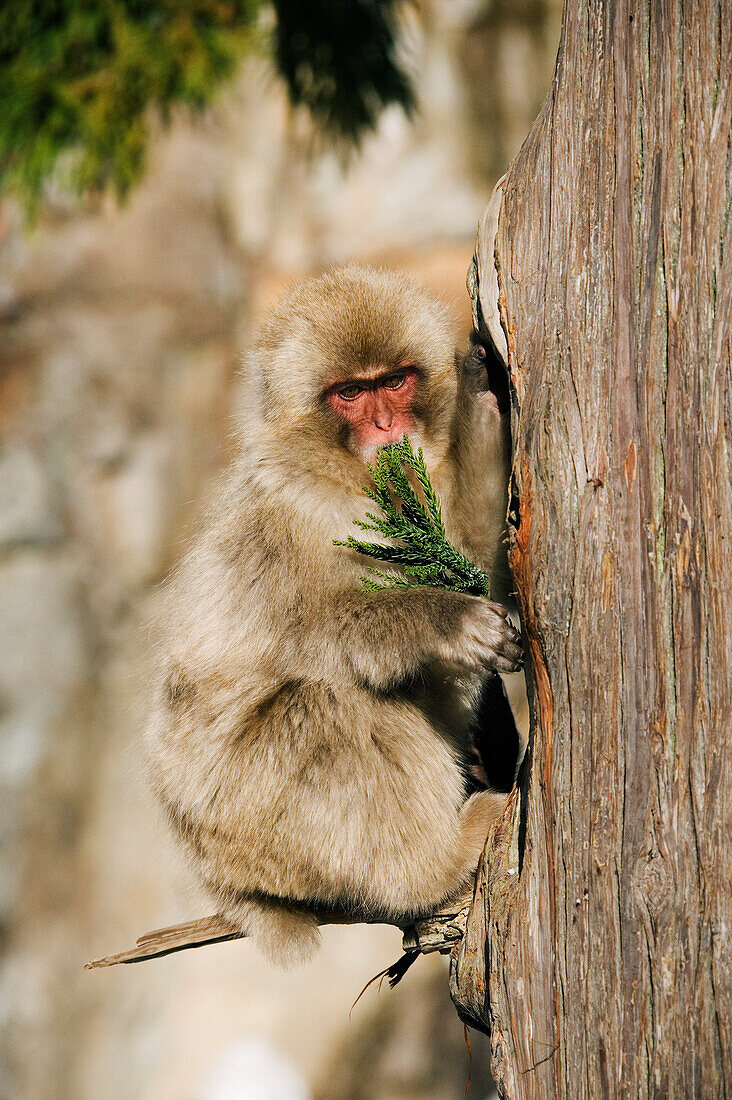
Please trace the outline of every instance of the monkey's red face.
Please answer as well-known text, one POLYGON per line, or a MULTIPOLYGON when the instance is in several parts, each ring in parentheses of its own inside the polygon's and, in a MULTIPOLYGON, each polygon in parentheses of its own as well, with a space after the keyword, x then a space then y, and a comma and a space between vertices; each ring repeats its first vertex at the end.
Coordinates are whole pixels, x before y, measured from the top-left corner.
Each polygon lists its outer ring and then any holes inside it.
POLYGON ((353 378, 333 384, 325 391, 325 398, 332 411, 348 425, 353 450, 365 457, 372 456, 378 447, 400 441, 404 435, 414 431, 415 425, 413 406, 419 382, 418 371, 412 366, 405 366, 388 371, 381 371, 370 377, 353 378))

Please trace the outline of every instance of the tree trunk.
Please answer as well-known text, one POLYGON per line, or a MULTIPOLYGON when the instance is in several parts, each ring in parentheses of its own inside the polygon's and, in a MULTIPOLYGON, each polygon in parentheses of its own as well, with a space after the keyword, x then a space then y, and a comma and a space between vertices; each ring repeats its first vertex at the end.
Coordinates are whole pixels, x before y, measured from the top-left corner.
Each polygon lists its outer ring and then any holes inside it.
MULTIPOLYGON (((520 596, 528 652, 532 737, 520 785, 481 876, 468 932, 453 969, 453 992, 462 1013, 492 1033, 493 1068, 502 1097, 519 1098, 723 1097, 732 1091, 730 768, 732 697, 732 509, 729 436, 732 323, 731 127, 732 113, 732 4, 727 0, 566 0, 554 86, 505 182, 495 244, 500 310, 514 392, 514 449, 511 562, 520 596)), ((485 222, 478 243, 477 293, 487 317, 495 237, 485 222)))

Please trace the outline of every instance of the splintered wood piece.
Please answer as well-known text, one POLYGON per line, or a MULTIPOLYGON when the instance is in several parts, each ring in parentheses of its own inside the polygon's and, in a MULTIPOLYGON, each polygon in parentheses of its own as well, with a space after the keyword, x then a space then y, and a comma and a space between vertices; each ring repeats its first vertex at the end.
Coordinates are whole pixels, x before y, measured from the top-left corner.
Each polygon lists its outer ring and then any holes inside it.
POLYGON ((133 963, 164 956, 173 952, 246 937, 245 934, 219 914, 190 921, 145 933, 136 941, 135 947, 85 963, 85 970, 111 966, 123 963, 133 963))

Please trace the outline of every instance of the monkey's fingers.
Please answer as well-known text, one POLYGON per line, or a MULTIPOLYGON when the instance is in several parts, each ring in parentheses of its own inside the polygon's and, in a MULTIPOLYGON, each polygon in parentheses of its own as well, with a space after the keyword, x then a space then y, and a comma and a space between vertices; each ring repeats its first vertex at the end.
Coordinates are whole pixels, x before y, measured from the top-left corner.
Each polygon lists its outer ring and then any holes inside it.
POLYGON ((495 651, 495 658, 494 665, 488 667, 495 667, 496 671, 501 672, 509 673, 517 671, 523 667, 524 661, 524 653, 520 642, 509 639, 502 643, 500 647, 495 651))
POLYGON ((508 618, 506 609, 499 605, 491 604, 490 609, 498 618, 498 625, 494 619, 492 629, 484 636, 483 640, 488 650, 488 667, 495 667, 496 671, 507 672, 517 671, 523 664, 524 656, 519 632, 513 627, 508 618))
POLYGON ((490 397, 495 408, 501 415, 510 410, 510 397, 507 371, 502 359, 494 347, 490 339, 483 341, 475 334, 471 335, 471 348, 462 365, 464 381, 469 393, 477 396, 486 395, 490 397))
POLYGON ((520 636, 507 619, 505 609, 498 605, 487 604, 481 610, 481 614, 470 623, 465 635, 465 654, 469 661, 471 656, 476 665, 490 671, 505 672, 513 672, 523 666, 523 652, 520 636))

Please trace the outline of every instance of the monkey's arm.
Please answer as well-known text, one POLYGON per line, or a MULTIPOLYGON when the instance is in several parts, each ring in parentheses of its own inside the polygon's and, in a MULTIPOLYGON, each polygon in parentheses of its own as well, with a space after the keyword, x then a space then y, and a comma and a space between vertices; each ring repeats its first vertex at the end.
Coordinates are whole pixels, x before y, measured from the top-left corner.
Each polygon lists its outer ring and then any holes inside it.
POLYGON ((519 636, 507 620, 505 608, 483 598, 439 589, 423 588, 406 590, 390 589, 374 593, 347 594, 330 611, 335 651, 357 679, 378 690, 384 690, 416 674, 427 665, 437 662, 457 671, 486 672, 508 672, 520 667, 522 657, 519 636))

